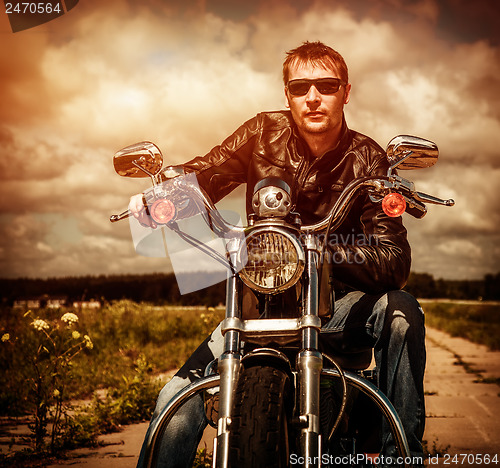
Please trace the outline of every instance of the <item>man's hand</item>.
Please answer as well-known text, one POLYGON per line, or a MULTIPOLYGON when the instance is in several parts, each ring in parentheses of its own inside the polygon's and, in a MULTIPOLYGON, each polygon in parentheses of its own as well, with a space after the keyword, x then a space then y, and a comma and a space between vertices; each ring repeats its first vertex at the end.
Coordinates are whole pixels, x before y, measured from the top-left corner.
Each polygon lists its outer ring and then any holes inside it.
POLYGON ((129 202, 128 209, 131 215, 138 220, 141 225, 147 227, 155 228, 158 226, 147 213, 146 208, 144 204, 144 199, 142 193, 135 195, 131 197, 129 202))

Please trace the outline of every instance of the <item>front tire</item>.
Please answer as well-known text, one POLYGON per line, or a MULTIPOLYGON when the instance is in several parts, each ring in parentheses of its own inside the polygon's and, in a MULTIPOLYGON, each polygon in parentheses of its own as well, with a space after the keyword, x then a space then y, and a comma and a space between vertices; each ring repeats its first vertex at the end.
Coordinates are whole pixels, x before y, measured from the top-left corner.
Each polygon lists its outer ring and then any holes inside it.
POLYGON ((267 366, 255 366, 247 369, 243 369, 240 375, 234 399, 230 430, 229 453, 229 466, 236 468, 278 468, 288 466, 289 451, 288 440, 288 420, 287 401, 290 391, 290 380, 287 374, 279 369, 267 366))

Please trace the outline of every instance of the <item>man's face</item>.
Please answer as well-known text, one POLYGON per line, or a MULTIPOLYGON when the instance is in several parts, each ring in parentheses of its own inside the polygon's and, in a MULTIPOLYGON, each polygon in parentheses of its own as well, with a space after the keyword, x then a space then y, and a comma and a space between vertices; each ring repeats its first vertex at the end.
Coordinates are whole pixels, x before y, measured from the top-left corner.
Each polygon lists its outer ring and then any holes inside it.
MULTIPOLYGON (((333 94, 321 94, 314 85, 310 87, 306 95, 300 96, 293 96, 285 87, 285 92, 287 107, 291 109, 292 116, 300 131, 304 135, 308 134, 312 135, 333 132, 341 127, 343 116, 343 106, 348 103, 350 92, 350 84, 345 86, 341 86, 337 92, 333 94)), ((336 70, 322 68, 324 67, 305 64, 299 64, 290 68, 289 81, 299 79, 341 78, 336 70)))

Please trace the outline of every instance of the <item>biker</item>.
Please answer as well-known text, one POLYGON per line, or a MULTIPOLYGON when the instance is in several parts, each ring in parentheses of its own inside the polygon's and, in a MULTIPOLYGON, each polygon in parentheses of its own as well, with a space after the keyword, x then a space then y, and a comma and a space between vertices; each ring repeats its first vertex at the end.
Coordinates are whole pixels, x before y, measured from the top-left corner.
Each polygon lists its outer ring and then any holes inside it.
MULTIPOLYGON (((247 183, 247 213, 252 213, 251 198, 256 181, 269 176, 280 177, 292 187, 294 210, 300 213, 303 224, 312 224, 326 216, 345 186, 355 178, 371 175, 387 175, 388 164, 384 150, 373 140, 347 127, 343 110, 350 98, 351 86, 348 80, 348 70, 342 55, 320 42, 305 42, 300 46, 288 52, 283 65, 284 90, 287 110, 261 113, 245 123, 221 144, 202 157, 196 158, 181 166, 187 172, 194 172, 200 185, 216 203, 240 184, 247 183)), ((379 387, 393 403, 403 423, 412 457, 423 457, 422 440, 425 421, 423 382, 426 355, 424 340, 425 335, 423 311, 413 297, 400 290, 406 283, 410 271, 411 253, 401 218, 391 218, 384 214, 379 203, 373 203, 366 194, 358 198, 341 226, 335 233, 337 242, 329 242, 332 274, 343 282, 335 285, 335 300, 331 317, 321 330, 321 342, 324 347, 333 346, 346 350, 373 346, 379 387)), ((172 418, 162 439, 158 467, 190 467, 206 422, 201 400, 192 399, 172 418)), ((206 365, 222 353, 223 341, 219 327, 199 347, 160 393, 152 420, 157 418, 170 399, 190 382, 203 376, 206 365)), ((131 197, 129 211, 141 221, 147 223, 142 194, 131 197)), ((386 426, 382 434, 382 456, 396 458, 395 442, 386 426)), ((144 446, 137 467, 143 467, 144 446)))

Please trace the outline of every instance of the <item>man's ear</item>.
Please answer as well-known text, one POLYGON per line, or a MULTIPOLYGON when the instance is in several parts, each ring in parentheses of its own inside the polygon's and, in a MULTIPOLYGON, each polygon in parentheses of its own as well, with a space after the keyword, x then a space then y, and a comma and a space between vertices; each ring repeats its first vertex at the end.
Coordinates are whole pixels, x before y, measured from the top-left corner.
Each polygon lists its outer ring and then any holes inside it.
POLYGON ((290 108, 289 98, 286 87, 284 88, 285 100, 285 106, 286 108, 290 108))
POLYGON ((350 83, 346 85, 345 89, 344 104, 347 104, 349 101, 350 99, 351 85, 350 83))

